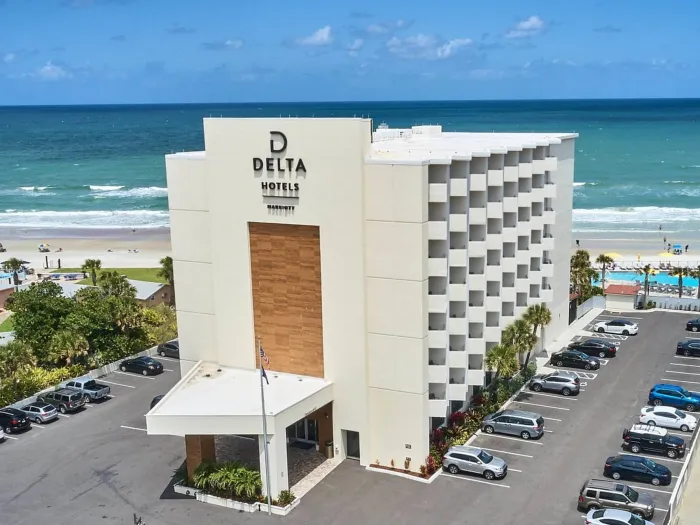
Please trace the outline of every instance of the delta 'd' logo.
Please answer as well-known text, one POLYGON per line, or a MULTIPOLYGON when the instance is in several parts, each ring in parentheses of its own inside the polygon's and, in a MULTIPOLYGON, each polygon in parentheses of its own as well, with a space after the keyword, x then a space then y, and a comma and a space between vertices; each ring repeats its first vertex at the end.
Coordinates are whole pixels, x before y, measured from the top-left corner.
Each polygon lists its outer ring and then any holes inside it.
POLYGON ((261 171, 276 172, 301 172, 306 173, 306 168, 302 158, 286 157, 286 153, 288 142, 286 135, 279 131, 270 131, 270 150, 271 156, 265 158, 253 157, 253 170, 257 172, 261 171))

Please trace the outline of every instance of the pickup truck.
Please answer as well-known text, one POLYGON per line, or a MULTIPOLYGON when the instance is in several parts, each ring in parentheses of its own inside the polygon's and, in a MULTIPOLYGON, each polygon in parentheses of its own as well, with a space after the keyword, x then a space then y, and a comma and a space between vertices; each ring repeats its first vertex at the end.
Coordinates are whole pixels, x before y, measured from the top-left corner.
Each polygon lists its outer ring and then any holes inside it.
POLYGON ((111 392, 111 390, 109 386, 97 383, 95 380, 89 377, 81 377, 61 384, 62 387, 77 391, 83 394, 83 398, 86 403, 88 403, 94 400, 106 398, 111 392))

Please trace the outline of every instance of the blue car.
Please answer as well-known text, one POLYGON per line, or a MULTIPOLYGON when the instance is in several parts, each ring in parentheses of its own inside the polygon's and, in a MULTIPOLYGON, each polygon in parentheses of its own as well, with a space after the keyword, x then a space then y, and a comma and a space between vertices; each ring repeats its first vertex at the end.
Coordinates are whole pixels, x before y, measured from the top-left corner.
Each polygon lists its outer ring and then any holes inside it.
POLYGON ((669 406, 679 408, 691 412, 697 410, 700 406, 700 394, 694 392, 690 392, 681 386, 664 384, 657 384, 649 391, 649 403, 655 406, 669 406))

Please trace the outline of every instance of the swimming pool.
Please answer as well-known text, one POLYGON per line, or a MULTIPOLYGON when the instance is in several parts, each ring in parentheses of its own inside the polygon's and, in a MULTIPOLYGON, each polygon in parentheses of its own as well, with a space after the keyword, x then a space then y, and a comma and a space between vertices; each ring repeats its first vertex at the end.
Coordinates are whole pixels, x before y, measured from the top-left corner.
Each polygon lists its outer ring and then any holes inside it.
MULTIPOLYGON (((606 281, 619 281, 638 282, 643 285, 644 279, 644 275, 633 271, 608 271, 606 274, 606 281)), ((667 285, 678 285, 678 277, 674 276, 670 276, 668 272, 659 271, 654 275, 649 275, 649 282, 667 285)), ((683 277, 683 287, 698 287, 698 279, 690 277, 683 277)), ((594 285, 600 285, 600 281, 598 280, 594 281, 594 285)))

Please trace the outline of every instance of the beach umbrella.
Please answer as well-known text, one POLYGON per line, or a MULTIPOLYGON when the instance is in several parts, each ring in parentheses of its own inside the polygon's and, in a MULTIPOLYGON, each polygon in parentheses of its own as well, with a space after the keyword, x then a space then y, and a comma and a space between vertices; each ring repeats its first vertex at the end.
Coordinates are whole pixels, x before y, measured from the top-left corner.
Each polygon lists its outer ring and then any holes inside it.
POLYGON ((606 253, 605 255, 613 259, 618 259, 622 258, 622 255, 618 254, 620 253, 611 252, 610 253, 606 253))

